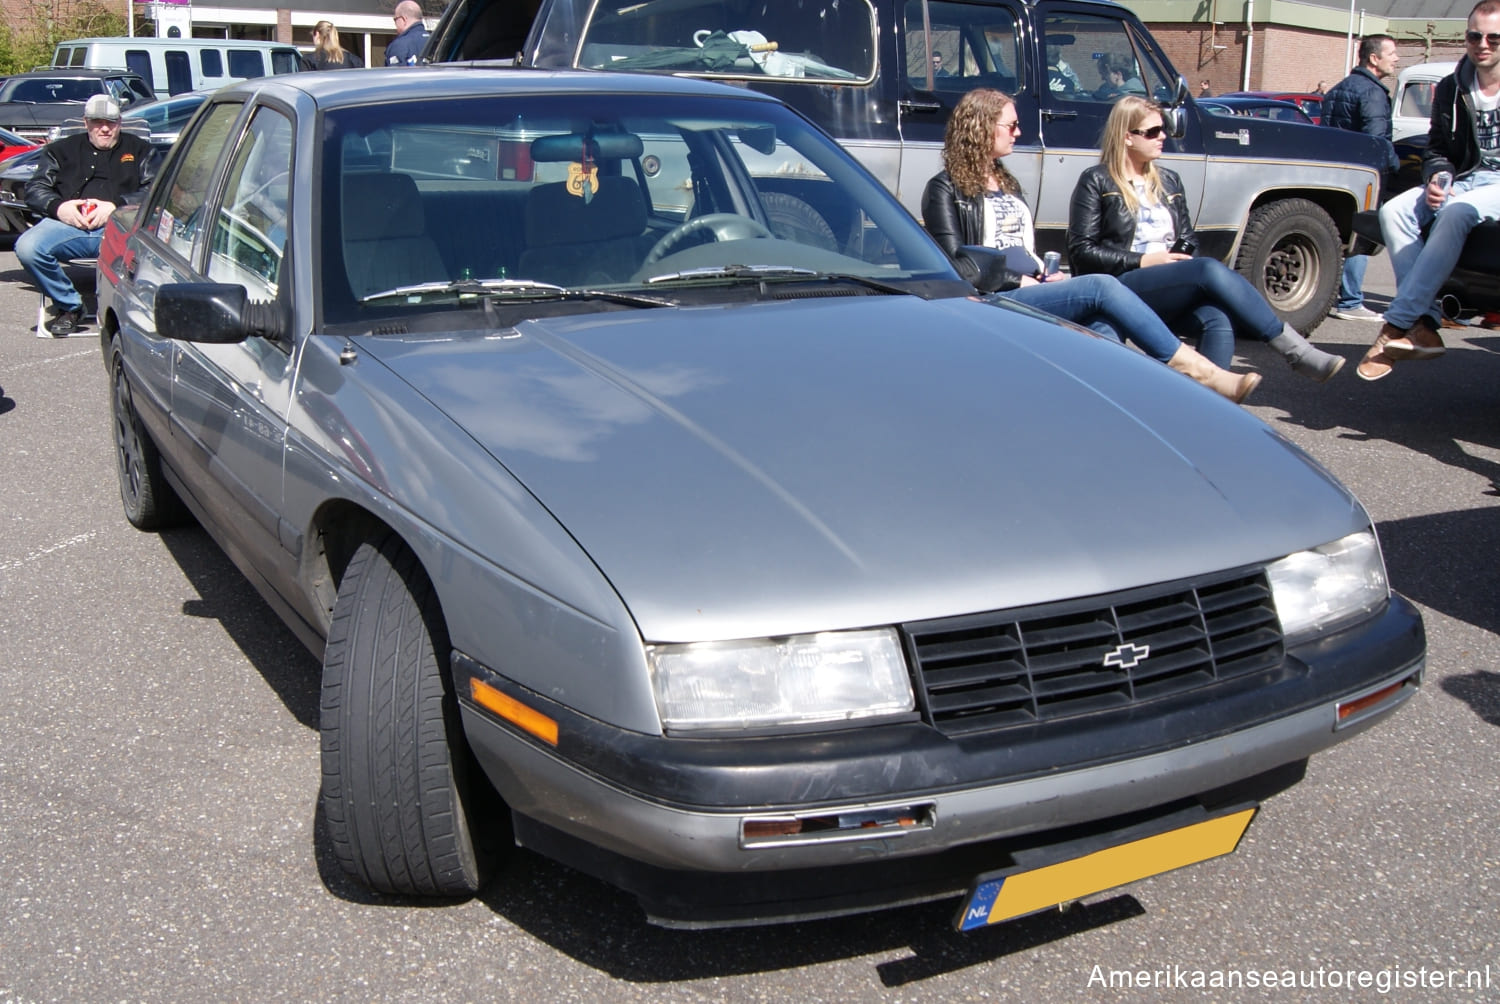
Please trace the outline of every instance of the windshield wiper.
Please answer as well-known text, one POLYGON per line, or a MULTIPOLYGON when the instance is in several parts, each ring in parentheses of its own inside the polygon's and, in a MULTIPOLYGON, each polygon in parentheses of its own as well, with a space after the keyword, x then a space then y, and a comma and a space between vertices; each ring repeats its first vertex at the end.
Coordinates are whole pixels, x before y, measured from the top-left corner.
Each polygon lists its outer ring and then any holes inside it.
POLYGON ((577 289, 529 280, 511 279, 471 279, 444 280, 405 285, 360 297, 361 304, 392 297, 449 293, 479 295, 529 302, 559 300, 600 300, 639 307, 667 307, 676 306, 675 302, 667 299, 620 291, 596 289, 577 289))
POLYGON ((756 265, 731 265, 696 268, 654 276, 646 280, 647 284, 713 279, 725 279, 759 281, 768 280, 849 282, 880 292, 896 295, 912 295, 910 291, 894 284, 870 277, 849 273, 826 272, 797 267, 756 265))

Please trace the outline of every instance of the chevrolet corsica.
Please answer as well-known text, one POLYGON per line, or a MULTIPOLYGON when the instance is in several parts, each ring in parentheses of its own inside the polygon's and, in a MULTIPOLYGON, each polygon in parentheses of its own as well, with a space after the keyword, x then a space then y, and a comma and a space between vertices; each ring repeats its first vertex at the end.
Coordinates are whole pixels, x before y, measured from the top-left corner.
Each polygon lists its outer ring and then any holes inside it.
POLYGON ((322 662, 322 807, 339 861, 357 880, 389 893, 462 896, 479 890, 508 846, 527 846, 630 891, 653 922, 683 926, 756 923, 952 897, 961 928, 1014 917, 1233 850, 1261 800, 1297 781, 1310 755, 1379 722, 1420 686, 1426 642, 1415 607, 1390 590, 1370 516, 1328 472, 1256 419, 1145 356, 1044 316, 976 297, 913 218, 827 136, 774 99, 722 85, 663 77, 453 67, 278 77, 216 91, 183 134, 143 206, 115 214, 100 254, 100 321, 125 515, 143 529, 195 516, 322 662))

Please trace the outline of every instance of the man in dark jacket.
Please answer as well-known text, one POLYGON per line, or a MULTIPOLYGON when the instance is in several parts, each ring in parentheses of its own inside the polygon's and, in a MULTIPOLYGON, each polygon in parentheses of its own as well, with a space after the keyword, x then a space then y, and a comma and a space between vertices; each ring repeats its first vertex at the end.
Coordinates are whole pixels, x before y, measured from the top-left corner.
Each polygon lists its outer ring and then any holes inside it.
MULTIPOLYGON (((1349 75, 1327 92, 1321 108, 1321 124, 1366 134, 1382 140, 1387 150, 1386 181, 1393 180, 1400 165, 1391 142, 1391 98, 1383 81, 1394 76, 1399 65, 1396 43, 1390 35, 1378 34, 1362 38, 1358 52, 1359 63, 1349 75)), ((1338 300, 1330 316, 1347 320, 1380 320, 1380 315, 1363 305, 1363 284, 1368 262, 1367 255, 1351 255, 1345 259, 1338 300)))
POLYGON ((393 20, 398 30, 398 36, 385 48, 386 65, 416 66, 430 34, 422 19, 421 6, 414 0, 401 0, 394 9, 393 20))
POLYGON ((18 260, 55 304, 57 313, 45 326, 55 337, 67 337, 81 326, 84 311, 81 296, 61 265, 61 260, 97 257, 104 225, 118 206, 137 200, 149 185, 154 171, 151 143, 139 137, 120 133, 121 106, 110 96, 99 94, 89 98, 84 107, 85 133, 60 138, 46 146, 36 173, 24 189, 29 207, 46 217, 19 236, 14 247, 18 260))
POLYGON ((1382 230, 1396 276, 1398 294, 1387 309, 1381 333, 1356 370, 1362 379, 1377 381, 1390 373, 1396 360, 1435 358, 1446 350, 1437 331, 1442 313, 1433 299, 1456 264, 1471 230, 1481 222, 1500 219, 1500 0, 1481 0, 1469 15, 1465 40, 1466 53, 1453 72, 1435 87, 1428 146, 1423 155, 1423 183, 1387 201, 1380 212, 1382 230))

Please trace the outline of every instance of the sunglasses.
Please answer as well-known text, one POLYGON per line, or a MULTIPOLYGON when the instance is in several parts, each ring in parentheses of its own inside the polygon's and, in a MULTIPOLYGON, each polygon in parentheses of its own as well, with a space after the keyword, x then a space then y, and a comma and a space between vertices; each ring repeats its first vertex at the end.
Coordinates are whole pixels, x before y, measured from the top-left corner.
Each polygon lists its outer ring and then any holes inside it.
POLYGON ((1156 125, 1145 129, 1133 129, 1129 130, 1130 134, 1152 140, 1160 139, 1164 136, 1165 128, 1163 125, 1156 125))
POLYGON ((1017 120, 1008 123, 1002 122, 997 123, 997 127, 1007 130, 1014 134, 1018 134, 1021 130, 1020 122, 1017 120))
POLYGON ((1465 33, 1465 42, 1470 45, 1478 45, 1483 42, 1491 49, 1500 48, 1500 33, 1486 33, 1470 30, 1465 33))

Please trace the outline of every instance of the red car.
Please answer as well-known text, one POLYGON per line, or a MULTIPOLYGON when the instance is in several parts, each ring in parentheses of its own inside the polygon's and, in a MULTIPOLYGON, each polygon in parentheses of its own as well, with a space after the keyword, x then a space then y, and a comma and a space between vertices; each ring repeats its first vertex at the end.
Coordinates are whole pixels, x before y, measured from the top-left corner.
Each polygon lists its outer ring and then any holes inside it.
POLYGON ((1314 124, 1321 124, 1321 105, 1325 95, 1313 93, 1303 93, 1258 91, 1256 92, 1238 92, 1222 95, 1224 97, 1249 97, 1266 98, 1287 101, 1295 104, 1310 117, 1314 124))
POLYGON ((14 155, 33 148, 37 145, 8 130, 0 129, 0 162, 14 155))

